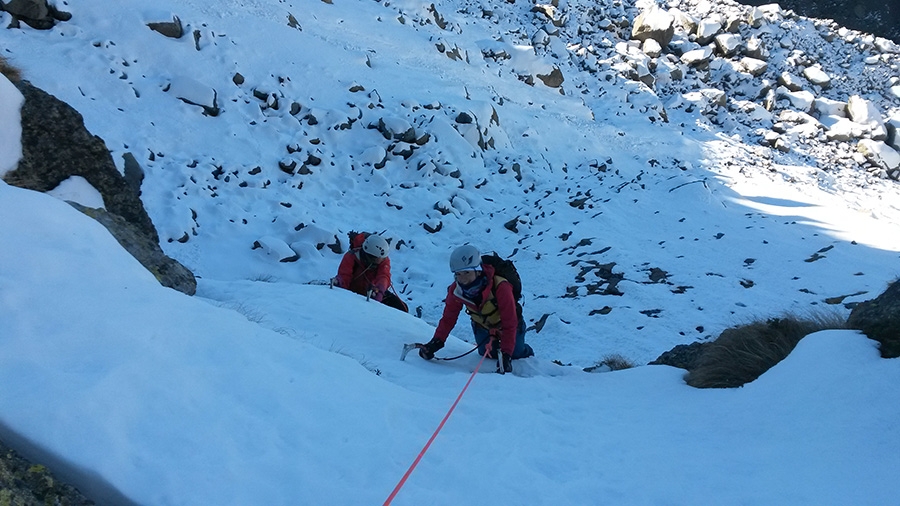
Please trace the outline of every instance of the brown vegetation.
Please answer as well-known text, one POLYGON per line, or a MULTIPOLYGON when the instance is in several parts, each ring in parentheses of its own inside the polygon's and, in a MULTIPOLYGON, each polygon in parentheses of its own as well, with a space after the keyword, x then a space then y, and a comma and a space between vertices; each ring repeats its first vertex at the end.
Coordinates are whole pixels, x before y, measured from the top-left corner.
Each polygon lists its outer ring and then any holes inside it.
POLYGON ((619 354, 610 354, 605 356, 602 360, 593 366, 591 366, 583 369, 587 372, 593 372, 599 370, 607 370, 614 371, 627 369, 635 367, 634 363, 623 356, 619 354))
POLYGON ((4 56, 0 56, 0 74, 4 75, 7 79, 14 83, 20 81, 22 77, 21 72, 18 68, 12 66, 4 56))
POLYGON ((821 330, 845 328, 845 324, 839 316, 816 316, 804 319, 793 316, 786 316, 781 318, 774 318, 727 329, 713 342, 706 346, 693 369, 686 375, 686 382, 690 385, 699 388, 722 388, 737 387, 752 381, 786 357, 804 336, 821 330))

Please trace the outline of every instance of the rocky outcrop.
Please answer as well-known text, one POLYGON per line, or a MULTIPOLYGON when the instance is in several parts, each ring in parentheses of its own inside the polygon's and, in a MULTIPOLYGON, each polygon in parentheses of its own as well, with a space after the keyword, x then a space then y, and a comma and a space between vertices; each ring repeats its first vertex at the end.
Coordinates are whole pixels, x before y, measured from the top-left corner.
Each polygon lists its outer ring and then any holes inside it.
POLYGON ((848 320, 848 326, 863 332, 870 338, 879 342, 881 355, 885 358, 893 358, 900 357, 900 280, 893 282, 883 293, 874 299, 860 303, 852 310, 848 320))
POLYGON ((154 240, 158 241, 156 231, 137 194, 130 189, 116 167, 103 140, 89 133, 84 125, 82 116, 67 104, 22 80, 17 86, 26 99, 21 111, 22 135, 22 157, 16 170, 9 173, 4 178, 8 184, 43 192, 50 191, 71 176, 81 176, 99 191, 109 212, 120 215, 154 240))
POLYGON ((196 280, 192 272, 181 264, 164 254, 158 243, 152 240, 137 227, 120 216, 110 213, 105 210, 86 207, 70 201, 72 206, 104 225, 120 244, 127 251, 155 276, 161 284, 192 296, 196 291, 196 280))
POLYGON ((0 441, 0 504, 9 505, 35 506, 48 504, 66 506, 85 506, 94 505, 94 502, 85 498, 79 490, 57 479, 46 466, 29 462, 12 449, 0 441))
MULTIPOLYGON (((812 332, 840 326, 840 322, 821 320, 806 321, 789 318, 780 318, 727 329, 714 341, 678 345, 661 355, 648 365, 667 365, 687 370, 686 383, 696 387, 736 387, 753 380, 786 356, 800 339, 812 332)), ((845 327, 862 331, 870 338, 879 342, 881 355, 885 358, 900 358, 900 280, 896 280, 877 298, 859 304, 852 310, 845 327)))
POLYGON ((50 4, 45 0, 11 0, 7 3, 0 1, 0 11, 5 11, 12 15, 12 21, 8 28, 19 28, 22 21, 32 28, 37 29, 49 29, 56 25, 56 21, 67 21, 72 18, 70 13, 58 10, 55 5, 50 4))
POLYGON ((139 197, 139 190, 129 184, 116 167, 103 140, 89 133, 84 125, 82 116, 67 104, 24 81, 15 83, 25 98, 21 111, 22 137, 22 157, 16 169, 6 174, 3 179, 9 184, 46 193, 74 175, 82 177, 101 194, 105 210, 81 209, 104 224, 126 249, 160 280, 163 285, 193 295, 196 288, 196 281, 190 271, 163 253, 159 246, 158 234, 139 197))
POLYGON ((655 360, 647 365, 667 365, 688 370, 694 369, 698 364, 698 362, 704 351, 712 343, 706 342, 694 342, 694 343, 678 345, 672 349, 662 354, 655 360))

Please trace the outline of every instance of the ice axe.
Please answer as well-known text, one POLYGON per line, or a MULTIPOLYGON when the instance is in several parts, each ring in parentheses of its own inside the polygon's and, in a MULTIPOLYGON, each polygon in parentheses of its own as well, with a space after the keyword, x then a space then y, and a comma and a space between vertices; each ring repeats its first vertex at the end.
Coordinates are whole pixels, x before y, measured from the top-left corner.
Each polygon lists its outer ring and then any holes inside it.
POLYGON ((401 361, 405 361, 406 356, 411 350, 421 348, 423 345, 420 343, 410 343, 408 344, 404 344, 403 347, 400 358, 401 361))
MULTIPOLYGON (((400 360, 404 362, 408 353, 413 350, 423 348, 425 345, 421 343, 411 343, 407 344, 404 344, 401 354, 400 360)), ((468 351, 460 355, 453 357, 446 358, 438 357, 434 357, 433 360, 440 360, 444 361, 455 360, 460 358, 471 353, 479 347, 476 345, 475 347, 468 351)))

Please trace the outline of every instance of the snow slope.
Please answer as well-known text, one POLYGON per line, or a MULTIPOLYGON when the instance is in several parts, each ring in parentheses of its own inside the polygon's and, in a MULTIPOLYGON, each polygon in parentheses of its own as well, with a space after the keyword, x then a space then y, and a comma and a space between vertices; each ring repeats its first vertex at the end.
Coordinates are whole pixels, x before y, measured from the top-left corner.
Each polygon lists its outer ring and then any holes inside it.
MULTIPOLYGON (((897 183, 824 169, 801 155, 768 155, 744 130, 721 128, 681 108, 669 111, 669 122, 650 121, 653 109, 631 106, 649 96, 613 73, 581 73, 552 54, 567 50, 556 38, 544 52, 529 46, 536 25, 528 4, 397 2, 106 2, 87 0, 66 6, 74 18, 48 32, 2 30, 3 53, 35 84, 77 108, 90 131, 105 140, 117 163, 131 151, 146 169, 142 197, 168 252, 201 277, 195 299, 161 288, 99 226, 53 198, 1 185, 0 336, 0 433, 60 462, 79 487, 100 499, 127 497, 138 504, 357 504, 384 501, 431 434, 479 361, 471 355, 453 362, 398 361, 401 344, 430 339, 449 279, 448 252, 465 241, 514 259, 523 277, 529 341, 538 357, 517 363, 515 376, 480 374, 396 501, 401 504, 509 504, 890 503, 886 485, 900 468, 900 438, 889 422, 899 413, 888 386, 897 383, 897 360, 880 360, 872 342, 848 331, 817 333, 762 379, 735 391, 698 391, 683 384, 680 370, 651 366, 603 375, 580 371, 614 352, 642 365, 677 344, 715 338, 724 328, 753 319, 825 309, 846 316, 852 303, 875 297, 898 273, 897 183), (393 241, 394 285, 419 317, 401 314, 315 283, 333 276, 350 230, 377 230, 393 241), (170 20, 176 14, 189 34, 175 41, 146 28, 145 22, 170 20), (556 66, 565 69, 562 89, 522 82, 556 66), (180 99, 219 108, 215 117, 180 99), (482 56, 508 53, 508 62, 482 56)), ((444 354, 467 352, 471 336, 463 318, 444 354)), ((5 119, 0 131, 16 131, 15 121, 5 119)))

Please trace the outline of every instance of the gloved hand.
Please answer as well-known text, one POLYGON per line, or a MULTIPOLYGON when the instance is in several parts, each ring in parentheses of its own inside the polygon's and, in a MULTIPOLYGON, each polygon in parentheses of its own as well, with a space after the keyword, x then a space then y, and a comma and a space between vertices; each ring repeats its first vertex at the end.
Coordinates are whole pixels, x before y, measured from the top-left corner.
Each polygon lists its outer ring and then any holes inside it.
POLYGON ((512 368, 511 356, 505 353, 506 352, 501 352, 501 365, 498 366, 497 372, 503 374, 507 373, 511 373, 513 369, 512 368))
POLYGON ((430 360, 434 358, 434 354, 439 350, 444 347, 444 342, 434 337, 433 339, 421 347, 419 349, 419 356, 426 360, 430 360))
POLYGON ((330 281, 330 285, 333 289, 333 287, 337 287, 342 288, 341 283, 339 278, 337 277, 332 277, 330 281))
POLYGON ((374 300, 380 302, 382 301, 384 294, 384 292, 380 291, 378 288, 373 286, 374 287, 370 287, 369 292, 369 297, 374 300))

